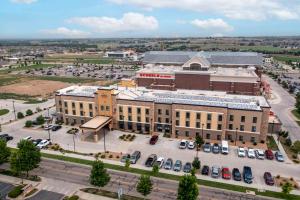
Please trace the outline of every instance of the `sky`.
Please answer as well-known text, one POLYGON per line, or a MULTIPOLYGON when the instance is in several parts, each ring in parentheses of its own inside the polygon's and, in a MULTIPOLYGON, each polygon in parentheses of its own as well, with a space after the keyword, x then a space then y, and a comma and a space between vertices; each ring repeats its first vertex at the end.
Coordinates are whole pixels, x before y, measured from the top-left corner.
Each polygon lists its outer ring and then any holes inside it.
POLYGON ((0 39, 68 38, 94 38, 137 37, 206 37, 211 36, 215 37, 228 36, 296 36, 300 35, 300 0, 0 0, 0 39))

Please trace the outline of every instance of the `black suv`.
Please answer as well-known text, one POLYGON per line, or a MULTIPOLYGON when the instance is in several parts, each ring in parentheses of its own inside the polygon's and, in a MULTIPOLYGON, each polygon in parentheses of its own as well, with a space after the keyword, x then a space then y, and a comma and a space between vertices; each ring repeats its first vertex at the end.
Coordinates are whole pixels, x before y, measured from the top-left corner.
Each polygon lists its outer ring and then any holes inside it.
POLYGON ((233 168, 232 172, 232 176, 235 181, 241 181, 242 177, 240 172, 238 168, 233 168))
POLYGON ((13 140, 13 137, 8 135, 9 134, 2 134, 1 136, 0 134, 0 139, 2 139, 7 142, 7 141, 12 140, 13 140))
POLYGON ((209 166, 205 165, 204 165, 201 172, 202 175, 209 175, 209 166))
POLYGON ((146 167, 152 167, 155 162, 157 159, 157 155, 155 154, 151 154, 147 159, 145 163, 146 167))
POLYGON ((243 172, 243 176, 244 182, 250 184, 252 183, 252 179, 253 179, 251 167, 248 166, 244 166, 243 172))

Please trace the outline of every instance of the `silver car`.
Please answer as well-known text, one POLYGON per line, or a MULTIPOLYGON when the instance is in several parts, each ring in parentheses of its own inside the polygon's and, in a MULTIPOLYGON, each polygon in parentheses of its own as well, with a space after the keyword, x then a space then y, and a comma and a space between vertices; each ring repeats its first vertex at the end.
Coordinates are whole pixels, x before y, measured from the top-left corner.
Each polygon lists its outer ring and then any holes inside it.
POLYGON ((211 173, 211 177, 216 178, 218 178, 220 175, 220 168, 217 166, 213 166, 212 169, 211 173))
POLYGON ((182 162, 180 160, 176 160, 176 162, 175 162, 173 170, 175 171, 179 171, 177 172, 181 171, 182 166, 182 162))

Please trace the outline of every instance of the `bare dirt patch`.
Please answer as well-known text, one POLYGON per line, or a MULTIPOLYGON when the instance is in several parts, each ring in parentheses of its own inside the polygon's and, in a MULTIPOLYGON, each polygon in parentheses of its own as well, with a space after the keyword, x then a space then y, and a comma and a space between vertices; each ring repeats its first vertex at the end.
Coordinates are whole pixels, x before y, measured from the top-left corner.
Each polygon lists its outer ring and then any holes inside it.
POLYGON ((28 80, 17 83, 0 87, 0 92, 3 93, 9 93, 22 94, 32 96, 37 96, 46 97, 50 95, 57 90, 64 88, 72 84, 57 81, 37 80, 28 80))

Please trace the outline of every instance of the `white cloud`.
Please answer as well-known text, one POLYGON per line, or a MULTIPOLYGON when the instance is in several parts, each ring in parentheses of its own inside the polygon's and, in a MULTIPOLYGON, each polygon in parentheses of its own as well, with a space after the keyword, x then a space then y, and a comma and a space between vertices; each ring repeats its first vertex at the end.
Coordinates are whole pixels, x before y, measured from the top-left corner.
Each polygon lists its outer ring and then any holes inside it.
POLYGON ((146 16, 142 14, 138 13, 133 13, 129 12, 131 13, 125 13, 120 19, 109 17, 104 16, 102 17, 77 17, 67 20, 67 22, 84 26, 88 27, 92 29, 96 32, 104 33, 108 33, 134 31, 139 32, 156 30, 158 28, 159 24, 156 18, 152 16, 146 16))
POLYGON ((38 0, 11 0, 11 2, 15 3, 19 3, 30 4, 35 2, 38 0))
POLYGON ((222 15, 229 18, 236 19, 264 20, 270 18, 276 18, 284 20, 289 19, 299 19, 299 10, 300 2, 297 0, 231 0, 213 0, 215 1, 207 0, 153 0, 149 1, 141 0, 106 0, 113 3, 120 4, 118 5, 127 4, 134 5, 149 10, 157 8, 172 8, 184 10, 189 10, 198 12, 211 13, 222 15))
POLYGON ((196 19, 190 22, 193 25, 201 29, 216 31, 221 32, 228 32, 233 30, 233 27, 226 23, 223 19, 218 18, 216 19, 208 19, 204 20, 196 19))
POLYGON ((86 37, 90 35, 90 33, 74 29, 69 29, 65 27, 58 27, 60 28, 53 29, 49 29, 41 30, 42 33, 46 35, 49 35, 59 37, 76 38, 82 38, 86 37))

